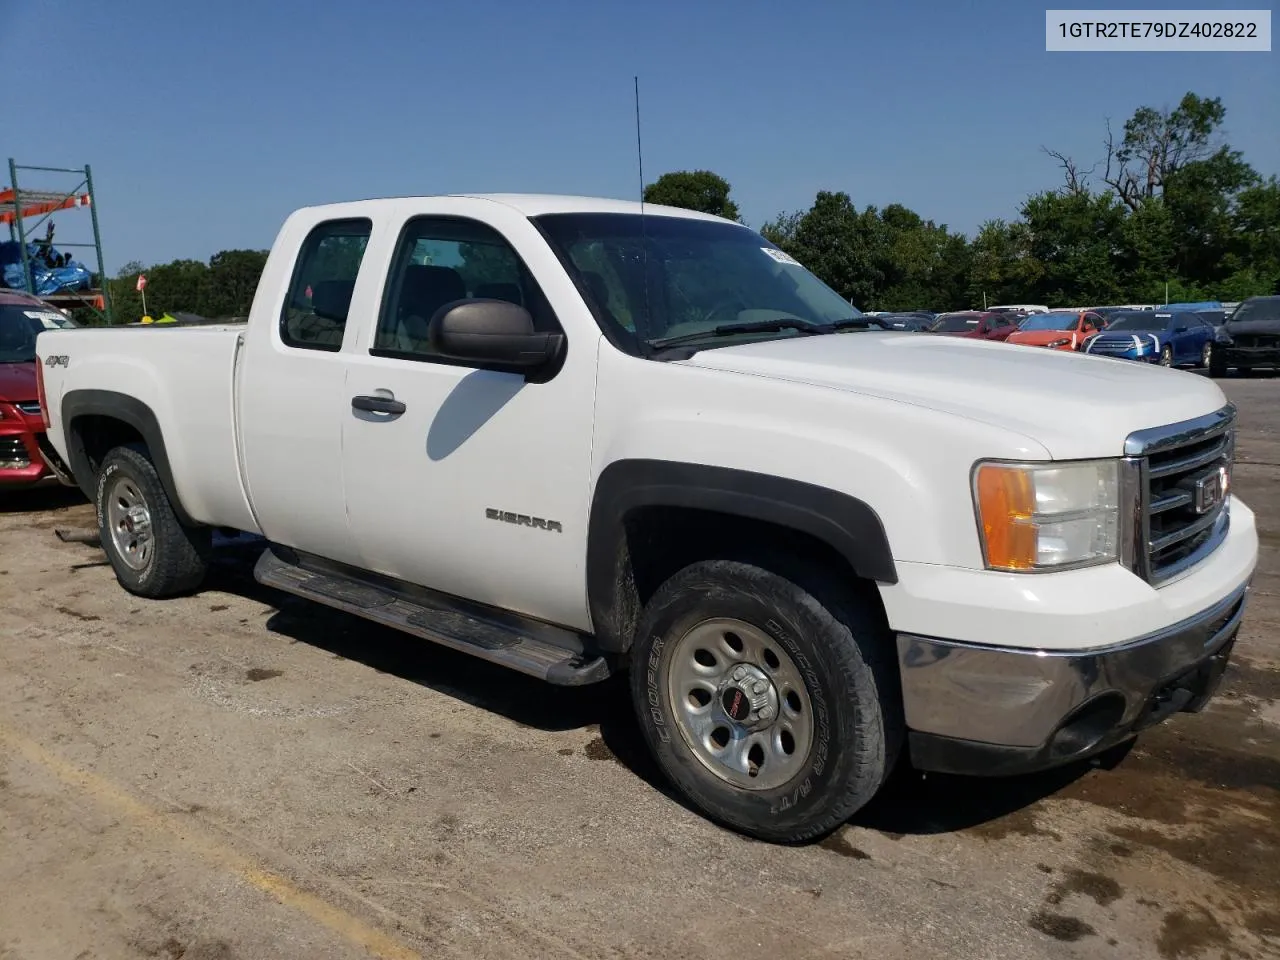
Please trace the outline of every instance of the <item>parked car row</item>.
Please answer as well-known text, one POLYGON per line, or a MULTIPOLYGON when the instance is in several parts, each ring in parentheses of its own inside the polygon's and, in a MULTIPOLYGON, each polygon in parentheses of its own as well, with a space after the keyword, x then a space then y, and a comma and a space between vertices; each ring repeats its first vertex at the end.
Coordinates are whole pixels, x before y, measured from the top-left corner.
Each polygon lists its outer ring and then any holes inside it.
POLYGON ((1018 345, 1077 352, 1167 366, 1208 368, 1213 376, 1225 376, 1230 369, 1280 368, 1280 296, 1263 296, 1236 303, 1208 301, 1159 305, 1115 305, 1051 310, 1039 305, 1001 305, 982 310, 955 311, 936 314, 924 311, 867 313, 884 329, 1005 342, 1018 345))

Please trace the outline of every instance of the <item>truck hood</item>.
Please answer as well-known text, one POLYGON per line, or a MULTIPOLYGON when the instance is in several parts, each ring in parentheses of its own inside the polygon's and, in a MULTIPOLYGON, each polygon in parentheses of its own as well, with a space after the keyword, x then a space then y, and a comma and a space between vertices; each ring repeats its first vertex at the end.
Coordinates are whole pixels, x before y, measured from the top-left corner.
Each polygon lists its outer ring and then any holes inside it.
POLYGON ((36 368, 34 363, 0 363, 0 400, 12 403, 37 400, 36 368))
POLYGON ((791 338, 703 350, 679 364, 788 381, 906 403, 976 420, 1017 433, 1044 446, 1055 459, 1121 455, 1124 438, 1134 430, 1169 424, 1210 413, 1227 403, 1224 394, 1211 380, 1178 370, 1065 351, 1032 350, 983 340, 886 332, 851 333, 791 338))

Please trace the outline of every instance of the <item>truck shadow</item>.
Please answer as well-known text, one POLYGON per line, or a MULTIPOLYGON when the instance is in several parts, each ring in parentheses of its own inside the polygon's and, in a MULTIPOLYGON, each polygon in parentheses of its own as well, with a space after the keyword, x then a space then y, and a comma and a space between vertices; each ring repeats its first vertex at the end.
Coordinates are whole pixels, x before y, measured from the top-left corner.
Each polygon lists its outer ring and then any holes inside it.
MULTIPOLYGON (((650 755, 632 711, 627 676, 616 676, 600 684, 579 688, 558 687, 335 610, 264 587, 253 580, 252 569, 261 550, 261 541, 220 545, 205 589, 235 593, 275 608, 264 625, 275 634, 419 685, 527 727, 553 733, 580 731, 593 736, 584 751, 589 757, 615 761, 651 788, 687 809, 693 809, 672 789, 650 755)), ((1043 774, 1012 778, 986 779, 920 774, 901 763, 879 796, 850 821, 855 825, 894 836, 934 834, 974 829, 1001 820, 1003 831, 1016 830, 1017 814, 1069 785, 1093 768, 1118 762, 1124 751, 1089 763, 1074 764, 1043 774)))
POLYGON ((0 490, 0 514, 31 513, 47 512, 87 503, 86 499, 78 488, 67 487, 59 484, 55 486, 43 486, 24 489, 0 490))

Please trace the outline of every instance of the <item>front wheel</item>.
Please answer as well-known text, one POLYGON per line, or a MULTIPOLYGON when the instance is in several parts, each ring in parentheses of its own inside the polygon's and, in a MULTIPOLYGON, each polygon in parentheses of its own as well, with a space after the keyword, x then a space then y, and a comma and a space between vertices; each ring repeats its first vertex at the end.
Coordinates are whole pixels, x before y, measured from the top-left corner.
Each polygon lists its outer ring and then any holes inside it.
POLYGON ((905 734, 890 640, 883 626, 864 604, 808 574, 789 579, 751 563, 717 559, 688 566, 661 586, 645 609, 633 649, 632 692, 645 738, 664 773, 699 810, 713 820, 769 842, 798 842, 815 839, 838 827, 876 794, 894 763, 905 734))
POLYGON ((1209 355, 1208 364, 1209 373, 1211 377, 1216 378, 1226 377, 1228 373, 1228 367, 1225 361, 1225 357, 1222 353, 1220 349, 1214 348, 1209 355))
POLYGON ((1199 365, 1202 368, 1211 368, 1214 350, 1211 342, 1205 344, 1202 350, 1201 357, 1201 361, 1199 365))
POLYGON ((1162 348, 1159 361, 1161 365, 1168 367, 1173 367, 1173 352, 1171 346, 1166 345, 1162 348))
POLYGON ((177 517, 154 466, 143 450, 135 446, 113 448, 104 459, 98 479, 95 501, 101 543, 121 585, 132 594, 152 598, 163 598, 186 592, 198 586, 205 575, 207 558, 211 548, 211 534, 207 529, 186 527, 177 517))

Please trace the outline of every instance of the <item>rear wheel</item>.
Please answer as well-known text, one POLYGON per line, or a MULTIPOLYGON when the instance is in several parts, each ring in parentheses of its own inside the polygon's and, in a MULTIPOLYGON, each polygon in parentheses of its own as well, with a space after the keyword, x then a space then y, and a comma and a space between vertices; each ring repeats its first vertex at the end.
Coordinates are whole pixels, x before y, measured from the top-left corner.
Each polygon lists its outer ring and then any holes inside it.
POLYGON ((211 535, 208 529, 183 526, 175 513, 153 464, 139 446, 113 448, 104 459, 98 479, 96 495, 97 518, 101 543, 122 586, 135 595, 153 598, 162 598, 193 590, 203 579, 211 546, 211 535))
POLYGON ((819 576, 800 574, 787 578, 750 563, 718 559, 688 566, 662 585, 644 611, 633 650, 632 693, 647 742, 664 773, 699 810, 713 820, 765 840, 787 842, 811 840, 835 829, 876 794, 896 759, 904 734, 892 649, 882 625, 867 606, 825 584, 819 576))

